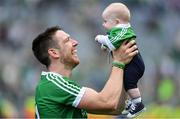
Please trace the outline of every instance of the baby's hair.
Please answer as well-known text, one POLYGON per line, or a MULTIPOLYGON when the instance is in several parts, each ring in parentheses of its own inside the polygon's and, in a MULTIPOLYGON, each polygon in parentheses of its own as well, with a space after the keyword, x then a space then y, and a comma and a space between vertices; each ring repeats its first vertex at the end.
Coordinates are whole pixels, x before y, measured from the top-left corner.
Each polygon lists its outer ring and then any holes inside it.
POLYGON ((103 13, 103 14, 110 15, 110 17, 114 18, 118 18, 124 21, 128 21, 129 23, 130 19, 130 12, 128 8, 125 4, 121 3, 112 3, 107 7, 106 7, 103 13))

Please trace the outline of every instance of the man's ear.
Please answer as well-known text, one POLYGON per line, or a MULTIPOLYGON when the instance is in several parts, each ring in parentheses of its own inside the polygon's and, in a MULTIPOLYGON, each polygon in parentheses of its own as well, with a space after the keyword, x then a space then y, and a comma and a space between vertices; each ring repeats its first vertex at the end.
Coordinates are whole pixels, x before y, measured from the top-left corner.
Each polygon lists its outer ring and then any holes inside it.
POLYGON ((54 58, 59 58, 59 53, 58 49, 57 49, 52 48, 48 49, 49 56, 50 56, 54 58))

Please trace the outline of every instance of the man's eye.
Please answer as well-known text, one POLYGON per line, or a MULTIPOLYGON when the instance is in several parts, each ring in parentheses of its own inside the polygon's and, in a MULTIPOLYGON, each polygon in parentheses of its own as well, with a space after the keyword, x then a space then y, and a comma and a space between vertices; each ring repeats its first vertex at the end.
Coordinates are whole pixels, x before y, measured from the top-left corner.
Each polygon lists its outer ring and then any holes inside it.
POLYGON ((68 37, 67 40, 68 41, 71 39, 68 37))

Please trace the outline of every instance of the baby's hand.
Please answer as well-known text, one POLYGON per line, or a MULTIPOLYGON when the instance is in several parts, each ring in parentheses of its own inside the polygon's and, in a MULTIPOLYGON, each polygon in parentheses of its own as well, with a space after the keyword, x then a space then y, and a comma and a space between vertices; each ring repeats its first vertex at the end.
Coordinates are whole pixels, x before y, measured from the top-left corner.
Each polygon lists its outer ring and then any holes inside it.
POLYGON ((99 41, 102 37, 104 35, 98 35, 95 37, 95 41, 98 42, 99 42, 99 41))
POLYGON ((95 41, 101 44, 101 50, 106 51, 107 50, 107 46, 106 48, 102 41, 103 39, 104 41, 103 37, 104 39, 104 35, 98 35, 95 37, 95 41))
POLYGON ((108 36, 106 35, 98 35, 95 37, 95 41, 96 41, 104 45, 108 45, 106 43, 106 40, 108 40, 108 36))
POLYGON ((101 50, 106 51, 107 49, 107 47, 102 44, 101 45, 101 50))

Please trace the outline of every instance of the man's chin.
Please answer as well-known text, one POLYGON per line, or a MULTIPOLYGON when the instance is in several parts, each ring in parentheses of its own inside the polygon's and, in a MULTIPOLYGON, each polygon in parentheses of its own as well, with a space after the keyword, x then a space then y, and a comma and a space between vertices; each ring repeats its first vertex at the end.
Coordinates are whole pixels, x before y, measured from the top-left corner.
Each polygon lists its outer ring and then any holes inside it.
POLYGON ((75 63, 77 64, 74 64, 72 68, 74 68, 80 63, 75 63))
POLYGON ((77 65, 81 62, 79 61, 80 60, 76 61, 76 65, 77 65))
POLYGON ((74 64, 74 69, 80 62, 80 60, 79 59, 75 61, 74 64))
POLYGON ((80 63, 80 59, 77 57, 74 59, 77 64, 79 64, 80 63))

